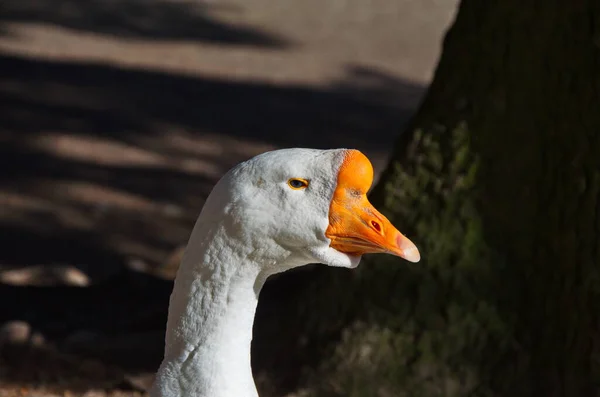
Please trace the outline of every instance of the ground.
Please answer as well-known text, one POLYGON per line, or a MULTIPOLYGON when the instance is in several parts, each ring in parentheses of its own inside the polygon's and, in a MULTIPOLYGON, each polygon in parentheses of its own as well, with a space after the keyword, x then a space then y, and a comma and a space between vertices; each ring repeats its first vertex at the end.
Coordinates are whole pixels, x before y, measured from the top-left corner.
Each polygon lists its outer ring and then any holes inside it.
POLYGON ((194 221, 212 185, 230 166, 262 151, 283 147, 355 147, 367 153, 379 173, 386 163, 390 148, 410 114, 415 110, 431 78, 438 57, 442 37, 455 12, 456 0, 389 1, 385 0, 288 1, 248 0, 226 1, 143 0, 103 1, 3 0, 0 18, 0 164, 5 171, 0 184, 0 225, 4 231, 0 260, 0 312, 2 356, 0 363, 0 396, 86 395, 91 396, 142 394, 161 356, 165 306, 177 261, 177 249, 185 244, 194 221))

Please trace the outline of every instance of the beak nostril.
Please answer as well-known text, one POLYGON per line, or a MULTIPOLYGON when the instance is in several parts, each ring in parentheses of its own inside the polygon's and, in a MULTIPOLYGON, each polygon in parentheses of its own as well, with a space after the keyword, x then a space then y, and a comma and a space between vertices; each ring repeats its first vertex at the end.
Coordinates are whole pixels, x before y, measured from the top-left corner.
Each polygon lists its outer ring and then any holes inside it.
POLYGON ((379 223, 375 221, 371 221, 371 224, 376 231, 380 233, 381 233, 381 227, 379 223))

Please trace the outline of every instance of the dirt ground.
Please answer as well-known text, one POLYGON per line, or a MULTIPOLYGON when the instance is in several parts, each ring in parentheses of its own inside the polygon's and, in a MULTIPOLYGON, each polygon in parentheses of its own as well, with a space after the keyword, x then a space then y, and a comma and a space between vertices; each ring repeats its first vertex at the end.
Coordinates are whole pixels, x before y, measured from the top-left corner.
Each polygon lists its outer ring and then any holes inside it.
POLYGON ((166 304, 177 263, 175 250, 185 243, 204 200, 216 180, 233 165, 263 151, 284 147, 355 147, 367 153, 378 172, 385 166, 393 142, 421 99, 435 67, 443 35, 454 14, 457 0, 306 0, 300 1, 238 0, 232 1, 142 0, 2 0, 0 7, 0 160, 0 231, 0 396, 94 396, 143 394, 161 357, 166 304))

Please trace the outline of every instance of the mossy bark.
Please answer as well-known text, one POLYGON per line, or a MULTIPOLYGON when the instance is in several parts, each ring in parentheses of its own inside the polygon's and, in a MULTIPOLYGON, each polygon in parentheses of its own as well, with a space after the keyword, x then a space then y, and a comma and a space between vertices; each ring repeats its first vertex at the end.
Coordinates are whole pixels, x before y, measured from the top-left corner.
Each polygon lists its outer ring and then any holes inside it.
POLYGON ((444 43, 443 52, 433 83, 411 126, 399 140, 392 160, 371 198, 419 246, 424 260, 416 265, 381 256, 369 257, 353 276, 342 275, 344 286, 316 283, 314 295, 322 298, 335 289, 338 299, 346 299, 345 320, 360 307, 354 319, 360 324, 346 330, 335 354, 322 367, 319 395, 378 396, 519 396, 568 397, 596 395, 600 381, 599 364, 593 340, 597 339, 600 299, 600 0, 530 2, 464 0, 444 43))

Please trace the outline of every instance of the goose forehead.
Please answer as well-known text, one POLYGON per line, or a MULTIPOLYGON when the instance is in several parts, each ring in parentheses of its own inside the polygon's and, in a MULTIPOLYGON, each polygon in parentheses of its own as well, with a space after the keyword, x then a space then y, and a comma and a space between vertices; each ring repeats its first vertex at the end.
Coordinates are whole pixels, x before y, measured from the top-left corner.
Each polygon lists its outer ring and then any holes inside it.
POLYGON ((279 177, 283 176, 310 177, 323 176, 337 179, 337 174, 348 151, 345 149, 321 150, 315 149, 283 149, 265 153, 250 160, 250 168, 253 173, 266 174, 271 174, 279 177))

